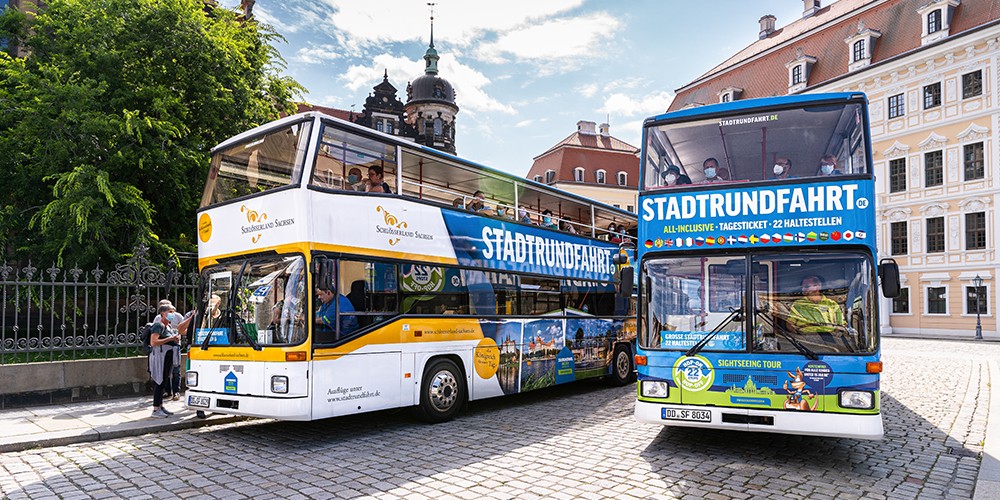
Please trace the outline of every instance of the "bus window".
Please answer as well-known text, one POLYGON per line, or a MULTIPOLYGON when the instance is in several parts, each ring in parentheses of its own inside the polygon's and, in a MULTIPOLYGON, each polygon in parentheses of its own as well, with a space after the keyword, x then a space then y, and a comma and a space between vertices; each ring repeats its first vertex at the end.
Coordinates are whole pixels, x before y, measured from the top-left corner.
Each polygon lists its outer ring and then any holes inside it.
POLYGON ((520 306, 520 315, 536 315, 558 312, 562 309, 559 281, 554 279, 550 279, 531 277, 521 277, 520 306))
POLYGON ((349 260, 341 260, 338 278, 338 286, 349 302, 351 310, 340 314, 355 317, 361 330, 371 325, 378 324, 399 314, 397 290, 397 265, 392 263, 349 260))
POLYGON ((391 186, 395 186, 396 154, 393 145, 335 128, 328 124, 323 123, 321 141, 309 184, 320 187, 356 191, 366 191, 366 182, 369 167, 379 167, 383 169, 383 181, 391 186), (352 175, 356 168, 359 171, 352 175))
POLYGON ((201 208, 244 196, 299 182, 310 131, 310 122, 304 121, 289 125, 256 137, 248 141, 213 152, 209 175, 201 202, 201 208))
POLYGON ((468 290, 458 269, 419 264, 402 264, 400 268, 400 288, 402 299, 402 313, 407 314, 438 315, 436 314, 467 314, 468 306, 468 290))
POLYGON ((615 315, 616 296, 613 284, 574 280, 562 280, 562 288, 566 303, 566 308, 597 316, 608 316, 615 315))

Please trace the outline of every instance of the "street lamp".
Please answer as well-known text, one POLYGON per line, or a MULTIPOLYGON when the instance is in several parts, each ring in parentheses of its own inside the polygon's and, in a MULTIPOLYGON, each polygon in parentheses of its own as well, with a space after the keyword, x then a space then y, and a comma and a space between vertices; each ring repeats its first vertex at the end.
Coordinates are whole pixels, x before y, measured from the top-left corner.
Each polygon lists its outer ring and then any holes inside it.
POLYGON ((980 303, 981 289, 983 282, 983 280, 978 273, 972 281, 976 291, 976 310, 977 318, 975 334, 975 340, 983 340, 981 324, 981 310, 980 303))

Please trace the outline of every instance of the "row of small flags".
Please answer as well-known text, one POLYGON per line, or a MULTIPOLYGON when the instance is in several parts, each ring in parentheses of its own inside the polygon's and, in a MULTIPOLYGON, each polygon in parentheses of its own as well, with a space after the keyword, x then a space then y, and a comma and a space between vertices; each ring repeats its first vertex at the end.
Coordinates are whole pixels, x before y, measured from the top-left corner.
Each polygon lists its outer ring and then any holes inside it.
POLYGON ((806 242, 825 241, 851 241, 855 239, 864 240, 867 236, 865 231, 853 231, 849 230, 844 232, 838 231, 829 232, 787 233, 783 234, 777 233, 771 234, 728 236, 686 237, 649 239, 645 241, 645 248, 712 246, 718 245, 757 244, 806 242))

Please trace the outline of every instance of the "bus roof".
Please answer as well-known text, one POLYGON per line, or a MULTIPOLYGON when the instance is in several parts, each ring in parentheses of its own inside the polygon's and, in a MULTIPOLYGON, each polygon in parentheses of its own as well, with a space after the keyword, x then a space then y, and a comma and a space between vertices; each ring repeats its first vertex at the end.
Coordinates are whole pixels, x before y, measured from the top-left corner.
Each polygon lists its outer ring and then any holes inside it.
POLYGON ((483 171, 491 176, 516 181, 519 185, 529 186, 538 191, 550 193, 555 196, 585 204, 589 204, 604 210, 616 213, 624 217, 633 219, 637 217, 634 213, 588 198, 522 177, 517 176, 473 161, 456 156, 388 134, 343 120, 318 111, 307 111, 272 121, 241 133, 222 142, 211 150, 212 154, 265 132, 283 127, 296 122, 318 118, 336 123, 340 126, 358 133, 374 136, 383 141, 411 150, 457 163, 483 171))
POLYGON ((844 101, 860 99, 868 99, 864 93, 856 92, 846 92, 844 93, 803 94, 740 100, 729 102, 688 108, 647 118, 644 122, 644 126, 656 122, 698 118, 708 115, 723 114, 728 114, 763 107, 773 108, 788 105, 806 105, 814 103, 844 101))

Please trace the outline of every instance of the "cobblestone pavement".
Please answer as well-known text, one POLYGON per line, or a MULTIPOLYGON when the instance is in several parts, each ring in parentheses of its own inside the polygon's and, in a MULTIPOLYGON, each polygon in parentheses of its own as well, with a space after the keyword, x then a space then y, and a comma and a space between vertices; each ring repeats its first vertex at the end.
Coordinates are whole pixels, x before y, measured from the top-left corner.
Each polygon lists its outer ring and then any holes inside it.
POLYGON ((820 498, 971 498, 979 468, 989 401, 988 360, 1000 360, 1000 345, 969 342, 885 339, 883 401, 886 435, 880 442, 668 428, 635 423, 633 416, 634 387, 608 388, 596 381, 477 403, 455 421, 431 426, 414 421, 406 412, 387 412, 308 423, 255 421, 0 455, 0 495, 12 498, 201 497, 232 498, 316 497, 495 498, 749 498, 753 497, 820 498))

